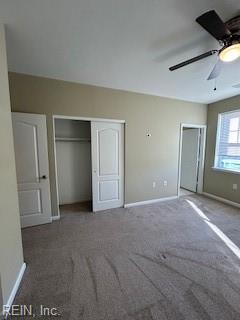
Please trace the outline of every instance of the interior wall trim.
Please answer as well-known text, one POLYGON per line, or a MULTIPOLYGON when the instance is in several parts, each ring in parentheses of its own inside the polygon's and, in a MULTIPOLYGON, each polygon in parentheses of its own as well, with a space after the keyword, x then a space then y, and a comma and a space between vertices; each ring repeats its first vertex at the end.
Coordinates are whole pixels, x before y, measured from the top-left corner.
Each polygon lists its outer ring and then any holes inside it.
POLYGON ((216 195, 205 192, 204 192, 201 194, 207 197, 212 199, 217 200, 226 204, 228 204, 235 207, 240 208, 240 203, 237 203, 221 197, 217 196, 216 195))
MULTIPOLYGON (((17 292, 21 283, 24 273, 26 269, 26 263, 23 263, 22 267, 21 267, 17 277, 14 285, 11 292, 6 304, 5 303, 6 309, 10 309, 11 307, 17 292)), ((3 311, 3 315, 6 316, 7 316, 6 312, 4 313, 3 311)))
POLYGON ((134 203, 129 203, 124 205, 124 208, 128 208, 132 207, 145 205, 157 203, 159 202, 170 201, 178 198, 177 194, 176 196, 173 196, 161 198, 148 200, 136 202, 134 203))
POLYGON ((54 114, 53 117, 53 119, 61 119, 74 120, 87 121, 104 122, 109 122, 120 123, 124 123, 127 121, 120 119, 109 119, 103 118, 85 117, 72 116, 62 115, 58 115, 54 114))
POLYGON ((199 166, 198 175, 197 194, 202 194, 203 190, 203 179, 204 175, 205 157, 206 139, 207 129, 207 125, 203 125, 186 123, 181 123, 180 126, 180 133, 179 146, 178 167, 178 196, 180 196, 181 178, 181 166, 182 150, 183 130, 185 128, 191 128, 200 129, 202 134, 202 137, 200 143, 200 148, 199 161, 200 159, 198 166, 199 166))

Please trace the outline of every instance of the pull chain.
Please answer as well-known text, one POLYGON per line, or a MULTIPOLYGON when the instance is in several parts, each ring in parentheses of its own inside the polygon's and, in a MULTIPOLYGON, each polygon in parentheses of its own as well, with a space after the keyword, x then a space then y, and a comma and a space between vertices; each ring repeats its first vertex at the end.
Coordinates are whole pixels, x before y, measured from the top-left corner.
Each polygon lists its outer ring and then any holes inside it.
POLYGON ((217 79, 215 79, 214 82, 214 89, 212 90, 217 91, 217 79))

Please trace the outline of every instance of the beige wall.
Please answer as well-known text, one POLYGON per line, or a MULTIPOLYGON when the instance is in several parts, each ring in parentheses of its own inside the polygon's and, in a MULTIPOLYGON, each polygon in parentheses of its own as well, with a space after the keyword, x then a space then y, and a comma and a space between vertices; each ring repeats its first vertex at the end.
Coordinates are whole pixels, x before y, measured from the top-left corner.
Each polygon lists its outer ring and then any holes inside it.
POLYGON ((13 142, 11 118, 8 79, 4 31, 4 27, 0 24, 0 131, 1 143, 0 166, 0 240, 0 261, 1 283, 2 288, 3 302, 6 303, 23 263, 23 259, 20 224, 18 204, 16 178, 15 163, 13 146, 13 142))
POLYGON ((178 163, 180 123, 206 124, 206 109, 205 105, 146 95, 66 82, 10 73, 10 90, 12 107, 13 111, 37 113, 42 113, 47 115, 50 169, 53 212, 56 214, 56 188, 54 164, 53 137, 52 114, 62 115, 105 118, 122 119, 126 121, 125 172, 125 202, 128 203, 176 195, 177 191, 178 163), (168 180, 168 185, 164 188, 162 180, 168 180), (146 134, 149 129, 152 135, 149 139, 146 134), (157 182, 156 189, 152 187, 153 181, 157 182))
POLYGON ((215 171, 212 168, 214 164, 214 159, 216 139, 217 128, 218 114, 223 112, 232 111, 230 110, 240 109, 240 94, 238 96, 218 102, 209 105, 208 110, 208 120, 207 141, 205 167, 204 191, 232 201, 240 203, 240 175, 238 174, 215 171), (233 192, 232 187, 234 183, 238 183, 238 190, 233 192))

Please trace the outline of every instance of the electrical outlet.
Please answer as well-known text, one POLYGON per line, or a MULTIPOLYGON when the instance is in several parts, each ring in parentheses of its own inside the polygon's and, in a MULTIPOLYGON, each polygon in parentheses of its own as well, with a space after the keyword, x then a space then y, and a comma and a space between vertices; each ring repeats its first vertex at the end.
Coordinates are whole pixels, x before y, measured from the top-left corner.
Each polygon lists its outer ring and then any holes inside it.
POLYGON ((163 185, 165 186, 169 185, 168 184, 167 180, 164 180, 163 185))
POLYGON ((237 184, 233 184, 232 189, 234 191, 236 191, 238 189, 238 185, 237 184))
POLYGON ((154 189, 156 186, 156 182, 154 180, 152 185, 154 189))

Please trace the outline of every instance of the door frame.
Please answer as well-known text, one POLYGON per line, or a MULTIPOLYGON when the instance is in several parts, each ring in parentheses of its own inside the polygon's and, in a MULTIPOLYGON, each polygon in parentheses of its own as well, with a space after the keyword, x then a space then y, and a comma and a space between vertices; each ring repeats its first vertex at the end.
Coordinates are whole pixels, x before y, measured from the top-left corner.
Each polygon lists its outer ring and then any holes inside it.
POLYGON ((57 160, 56 149, 55 132, 56 134, 55 127, 55 121, 56 119, 75 120, 80 121, 97 122, 106 122, 119 123, 123 124, 124 136, 124 152, 123 171, 124 169, 123 176, 124 181, 123 200, 124 205, 125 203, 125 190, 126 186, 125 181, 125 147, 125 125, 126 121, 124 120, 115 119, 111 119, 88 117, 69 116, 63 115, 52 115, 53 129, 53 137, 54 155, 55 175, 56 190, 57 210, 57 215, 52 217, 52 220, 58 220, 60 219, 59 198, 58 181, 57 160))
POLYGON ((202 194, 203 192, 203 178, 204 172, 205 158, 206 138, 206 134, 207 126, 205 125, 181 123, 180 128, 179 152, 178 167, 178 179, 177 194, 178 198, 180 195, 181 175, 181 167, 182 149, 183 129, 186 128, 200 129, 201 134, 200 147, 200 153, 199 157, 201 158, 199 160, 198 177, 197 193, 202 194))

